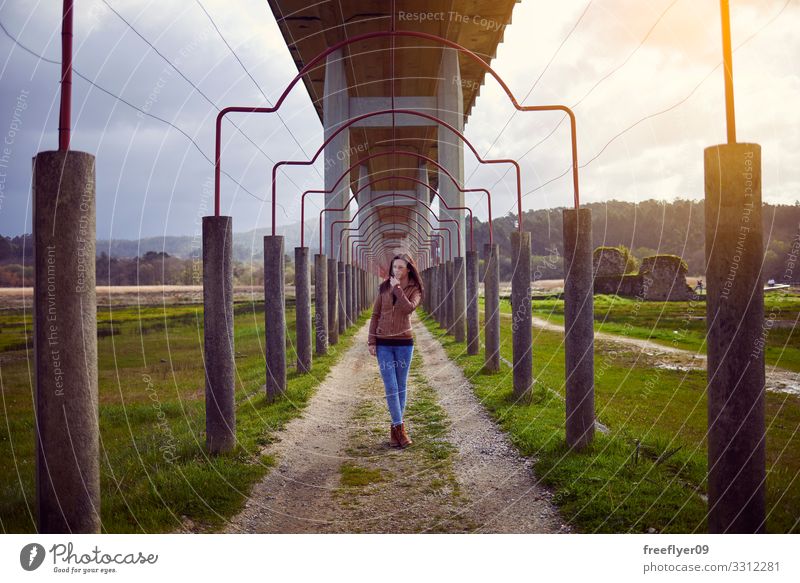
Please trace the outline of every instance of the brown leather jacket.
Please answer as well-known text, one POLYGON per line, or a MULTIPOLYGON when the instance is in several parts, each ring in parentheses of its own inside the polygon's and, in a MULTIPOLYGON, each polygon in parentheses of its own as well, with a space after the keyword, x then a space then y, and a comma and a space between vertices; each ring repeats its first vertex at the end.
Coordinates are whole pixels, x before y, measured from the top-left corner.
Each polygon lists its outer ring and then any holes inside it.
POLYGON ((414 280, 409 279, 406 286, 402 288, 398 285, 383 293, 379 293, 374 303, 370 323, 368 339, 368 345, 375 345, 377 337, 389 339, 413 338, 410 321, 410 317, 421 301, 421 290, 414 280), (395 304, 391 301, 393 294, 396 298, 395 304))

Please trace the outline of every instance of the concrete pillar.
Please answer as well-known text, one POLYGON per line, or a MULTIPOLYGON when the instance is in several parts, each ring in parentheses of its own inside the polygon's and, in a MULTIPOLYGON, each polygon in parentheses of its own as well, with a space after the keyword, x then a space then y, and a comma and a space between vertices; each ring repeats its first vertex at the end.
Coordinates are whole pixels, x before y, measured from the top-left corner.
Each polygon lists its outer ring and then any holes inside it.
POLYGON ((595 421, 594 398, 593 291, 593 279, 592 266, 593 260, 591 211, 587 208, 563 210, 563 231, 565 283, 564 288, 566 391, 566 440, 568 447, 581 451, 593 441, 595 421))
POLYGON ((451 260, 446 262, 445 267, 445 291, 446 295, 444 299, 445 309, 445 327, 447 331, 447 334, 453 334, 455 310, 454 307, 455 290, 454 279, 454 262, 451 260))
POLYGON ((500 322, 499 299, 499 244, 484 244, 485 263, 484 284, 484 326, 485 348, 485 370, 489 372, 498 372, 500 368, 500 322))
MULTIPOLYGON (((464 194, 456 187, 464 184, 464 143, 457 135, 442 125, 437 125, 437 152, 438 161, 455 179, 456 183, 443 171, 439 169, 438 191, 449 207, 464 207, 464 194)), ((463 134, 464 125, 463 95, 458 50, 448 47, 442 49, 439 78, 446 81, 437 84, 437 105, 439 118, 463 134)), ((439 205, 439 219, 451 218, 458 220, 459 230, 452 227, 452 236, 460 238, 460 249, 466 249, 464 211, 460 210, 449 210, 443 205, 439 205)), ((453 245, 453 253, 458 248, 455 239, 453 245)))
POLYGON ((352 266, 346 262, 345 268, 346 301, 346 320, 348 329, 353 323, 353 287, 352 266))
POLYGON ((295 272, 294 276, 296 304, 296 350, 297 358, 296 365, 298 373, 306 373, 310 371, 312 364, 312 334, 309 251, 309 247, 295 247, 295 272))
POLYGON ((415 188, 417 200, 415 203, 415 207, 418 213, 417 223, 412 227, 418 234, 418 240, 427 240, 430 236, 430 223, 427 221, 433 222, 433 215, 429 209, 432 192, 429 186, 429 175, 427 167, 427 162, 423 161, 418 165, 417 179, 423 184, 417 184, 415 188))
POLYGON ((206 448, 212 455, 234 450, 236 442, 235 399, 234 323, 233 303, 232 216, 206 216, 202 218, 203 248, 204 352, 206 419, 206 448))
POLYGON ((422 302, 423 309, 427 312, 429 307, 428 302, 430 294, 427 292, 430 288, 429 285, 428 270, 423 270, 419 273, 423 281, 423 285, 426 291, 423 297, 422 302))
POLYGON ((435 275, 436 267, 432 266, 428 271, 428 277, 429 283, 427 293, 428 308, 427 309, 428 313, 435 319, 435 310, 436 302, 435 304, 436 294, 436 282, 435 275))
POLYGON ((426 292, 423 298, 423 306, 426 312, 430 313, 430 299, 431 295, 430 288, 431 290, 430 279, 430 272, 427 268, 423 273, 423 279, 426 292))
POLYGON ((453 321, 453 334, 457 342, 466 342, 466 269, 464 257, 455 257, 453 265, 454 276, 453 301, 454 310, 453 321))
POLYGON ((478 292, 479 288, 478 271, 478 256, 476 251, 467 251, 466 258, 466 304, 467 346, 467 353, 470 355, 475 355, 479 353, 480 349, 478 292))
POLYGON ((758 144, 741 143, 713 146, 705 149, 705 237, 707 294, 706 298, 708 402, 708 523, 710 533, 764 533, 765 511, 765 425, 764 394, 765 386, 763 285, 761 275, 763 256, 761 183, 761 150, 758 144))
POLYGON ((438 269, 438 297, 437 320, 441 328, 446 328, 446 285, 447 281, 446 274, 446 262, 443 262, 438 269))
POLYGON ((283 395, 286 389, 287 374, 286 367, 285 304, 284 277, 284 236, 264 236, 264 276, 265 298, 265 341, 266 363, 266 399, 271 402, 283 395))
MULTIPOLYGON (((326 56, 323 96, 323 134, 326 141, 332 138, 324 149, 324 176, 325 190, 331 192, 325 195, 325 206, 329 208, 342 208, 350 195, 350 179, 347 170, 350 165, 350 154, 349 131, 345 130, 333 137, 334 132, 350 118, 349 109, 349 96, 347 76, 347 63, 344 49, 338 49, 326 56), (334 185, 344 173, 343 177, 334 190, 334 185)), ((328 211, 324 213, 324 249, 320 251, 333 258, 346 257, 345 253, 339 253, 342 239, 340 233, 347 226, 341 223, 333 225, 334 220, 350 220, 351 213, 349 207, 344 211, 328 211), (330 236, 333 226, 333 248, 329 248, 331 244, 330 236)))
POLYGON ((328 340, 331 345, 337 344, 339 335, 338 312, 338 275, 337 260, 328 258, 327 261, 327 278, 328 282, 327 287, 327 306, 328 328, 328 340))
POLYGON ((35 426, 36 438, 36 515, 38 532, 50 534, 100 533, 99 417, 98 402, 95 267, 96 230, 95 156, 77 151, 48 151, 38 153, 33 162, 34 308, 34 349, 36 368, 35 426))
POLYGON ((328 334, 328 285, 327 260, 325 256, 321 254, 315 254, 315 297, 314 301, 315 309, 314 315, 315 345, 315 351, 318 356, 327 354, 328 334))
POLYGON ((513 376, 514 398, 527 400, 530 396, 533 381, 532 366, 531 294, 531 271, 530 264, 531 242, 530 233, 515 230, 511 232, 512 255, 512 303, 513 307, 512 320, 513 368, 513 376))
POLYGON ((353 311, 353 319, 355 322, 358 318, 360 311, 360 298, 361 288, 360 275, 360 271, 358 266, 353 265, 353 286, 354 290, 353 295, 354 297, 353 302, 354 306, 353 311))
POLYGON ((338 295, 338 304, 337 308, 338 314, 338 324, 339 334, 343 334, 347 328, 347 316, 346 309, 347 299, 346 276, 345 265, 342 261, 337 261, 337 274, 339 294, 338 295))

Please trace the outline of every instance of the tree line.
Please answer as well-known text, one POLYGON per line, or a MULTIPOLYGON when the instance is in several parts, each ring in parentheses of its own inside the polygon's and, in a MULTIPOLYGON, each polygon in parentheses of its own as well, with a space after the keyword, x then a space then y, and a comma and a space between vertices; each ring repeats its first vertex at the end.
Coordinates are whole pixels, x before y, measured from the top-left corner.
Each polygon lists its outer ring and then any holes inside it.
MULTIPOLYGON (((704 202, 679 199, 671 202, 649 200, 637 203, 613 201, 583 205, 592 210, 593 246, 623 246, 638 260, 657 254, 678 255, 686 261, 690 275, 703 275, 705 270, 704 202)), ((139 257, 111 257, 104 251, 96 258, 97 285, 200 285, 202 281, 201 257, 181 258, 162 252, 149 251, 139 257)), ((772 279, 783 283, 788 273, 792 281, 800 281, 800 202, 793 205, 763 205, 763 226, 765 254, 763 274, 764 280, 772 279)), ((563 278, 562 208, 526 211, 523 216, 523 228, 531 234, 533 280, 563 278)), ((32 286, 33 247, 31 234, 14 237, 0 237, 0 287, 32 286)), ((510 234, 517 226, 517 215, 510 213, 493 221, 494 242, 500 245, 500 273, 502 281, 510 281, 512 273, 510 234)), ((234 261, 234 284, 239 285, 263 285, 263 262, 256 261, 234 261)), ((482 258, 483 245, 489 241, 488 223, 475 219, 474 234, 476 248, 482 258)), ((285 254, 286 282, 293 282, 293 260, 291 254, 285 254)))

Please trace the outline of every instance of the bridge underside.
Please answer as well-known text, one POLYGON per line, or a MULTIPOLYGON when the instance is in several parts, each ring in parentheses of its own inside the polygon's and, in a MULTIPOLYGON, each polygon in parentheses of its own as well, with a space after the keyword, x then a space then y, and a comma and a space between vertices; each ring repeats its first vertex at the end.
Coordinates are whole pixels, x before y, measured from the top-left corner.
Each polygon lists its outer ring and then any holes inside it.
MULTIPOLYGON (((376 229, 386 233, 371 240, 379 265, 399 250, 410 251, 415 257, 440 218, 454 218, 460 222, 460 244, 453 221, 440 225, 453 231, 453 255, 465 254, 464 211, 448 211, 437 203, 437 191, 449 207, 464 206, 463 144, 456 135, 435 121, 421 116, 384 114, 363 118, 335 137, 325 149, 325 169, 326 207, 342 207, 352 193, 362 209, 352 225, 359 224, 359 237, 366 238, 376 229), (413 207, 417 211, 379 212, 362 222, 373 204, 413 207), (407 197, 388 197, 372 203, 378 196, 394 192, 413 195, 419 203, 407 197), (422 202, 439 209, 436 217, 422 202), (347 173, 338 186, 333 188, 337 180, 347 173)), ((484 83, 485 68, 464 54, 432 40, 415 37, 381 36, 352 43, 337 49, 304 76, 303 81, 328 137, 342 124, 359 116, 391 108, 412 110, 441 120, 462 132, 484 83)), ((335 2, 310 3, 306 0, 268 0, 298 71, 328 48, 359 35, 381 31, 414 31, 437 36, 457 43, 491 64, 511 17, 515 0, 448 0, 343 0, 335 2)), ((324 252, 330 257, 348 256, 347 231, 340 254, 339 244, 341 225, 332 221, 353 218, 357 209, 352 205, 346 212, 325 212, 324 252)), ((449 244, 438 250, 438 257, 449 258, 449 244)))

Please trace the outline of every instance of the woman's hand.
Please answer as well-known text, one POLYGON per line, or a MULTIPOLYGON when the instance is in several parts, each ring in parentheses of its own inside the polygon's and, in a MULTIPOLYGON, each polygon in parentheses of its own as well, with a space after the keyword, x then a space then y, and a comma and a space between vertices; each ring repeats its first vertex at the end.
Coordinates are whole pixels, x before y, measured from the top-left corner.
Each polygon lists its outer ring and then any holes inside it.
POLYGON ((393 276, 391 276, 390 279, 390 285, 393 287, 400 284, 400 280, 396 278, 393 276))
POLYGON ((376 346, 374 345, 369 345, 368 349, 371 356, 376 356, 376 346))

